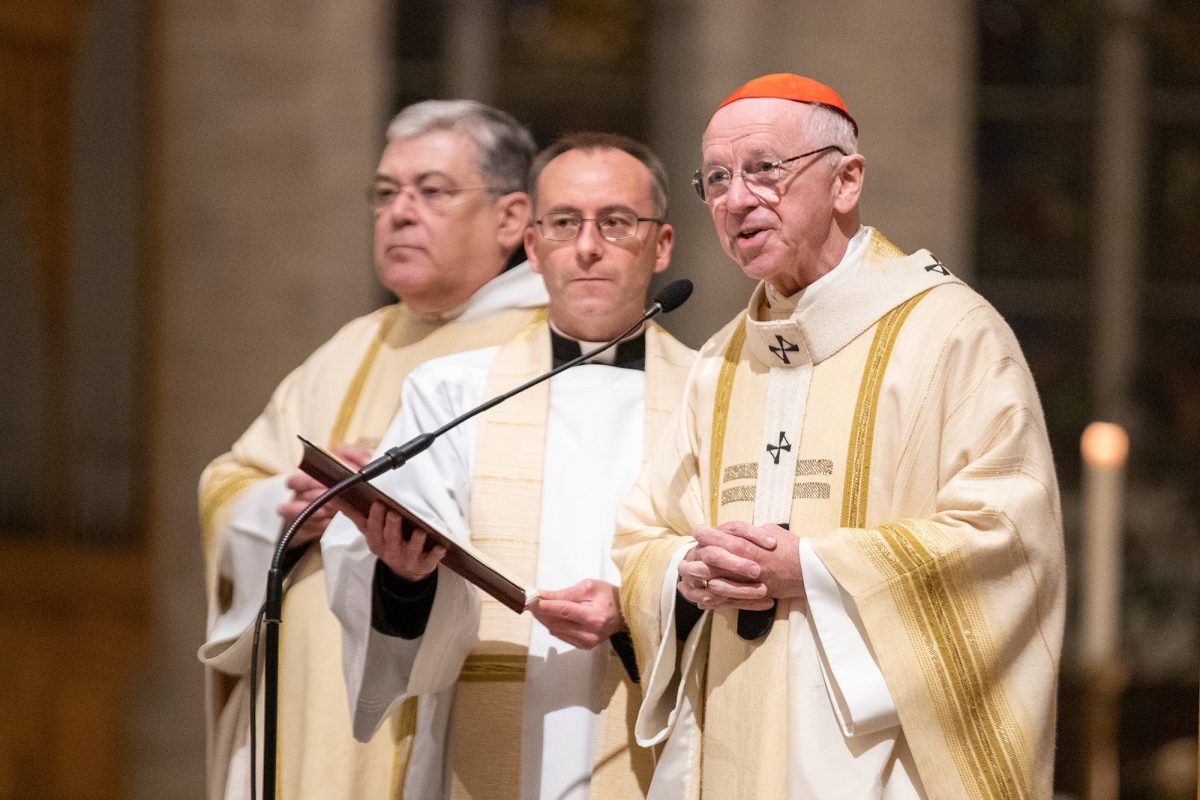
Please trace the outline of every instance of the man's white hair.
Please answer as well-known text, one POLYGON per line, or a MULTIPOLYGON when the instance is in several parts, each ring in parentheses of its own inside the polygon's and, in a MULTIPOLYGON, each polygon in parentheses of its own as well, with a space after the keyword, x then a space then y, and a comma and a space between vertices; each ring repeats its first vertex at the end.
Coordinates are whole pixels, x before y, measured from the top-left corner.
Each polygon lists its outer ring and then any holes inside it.
POLYGON ((809 117, 808 132, 812 146, 836 145, 847 154, 858 153, 857 137, 852 124, 843 114, 825 105, 813 103, 809 105, 812 111, 809 117))

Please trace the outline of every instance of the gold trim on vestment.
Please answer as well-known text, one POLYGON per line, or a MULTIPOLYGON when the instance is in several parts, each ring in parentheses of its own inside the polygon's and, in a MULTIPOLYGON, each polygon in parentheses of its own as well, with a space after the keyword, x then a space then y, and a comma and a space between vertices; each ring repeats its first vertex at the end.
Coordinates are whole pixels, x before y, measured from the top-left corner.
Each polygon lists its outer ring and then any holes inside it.
POLYGON ((732 396, 734 377, 746 334, 746 318, 743 314, 728 343, 723 354, 723 361, 719 374, 714 401, 709 474, 710 518, 712 524, 717 525, 719 506, 719 490, 725 431, 728 419, 730 400, 732 396))
POLYGON ((405 699, 398 710, 395 732, 395 744, 389 789, 389 800, 403 800, 403 793, 407 778, 407 773, 416 730, 418 705, 418 698, 413 696, 405 699))
POLYGON ((1003 693, 988 691, 979 664, 994 663, 980 607, 963 587, 962 560, 954 553, 928 549, 928 539, 940 539, 939 532, 927 521, 909 520, 880 528, 881 539, 875 542, 874 562, 887 574, 900 570, 890 587, 910 635, 918 638, 915 649, 922 663, 922 672, 943 730, 960 732, 947 742, 965 787, 978 800, 1025 797, 1029 778, 1023 770, 1024 760, 1017 751, 1020 732, 1003 693), (967 742, 967 748, 952 747, 955 742, 967 742))
POLYGON ((757 463, 749 462, 739 464, 731 465, 725 468, 722 477, 722 482, 730 482, 736 480, 757 480, 757 463))
MULTIPOLYGON (((1017 749, 1019 732, 1010 708, 1001 693, 988 692, 979 664, 992 663, 982 613, 964 585, 962 560, 946 549, 940 529, 926 521, 911 520, 904 523, 881 525, 878 536, 868 536, 870 556, 880 572, 889 578, 893 598, 914 643, 914 649, 943 730, 960 732, 946 741, 958 771, 973 799, 1023 798, 1028 782, 1017 749), (965 741, 966 748, 954 746, 965 741)), ((902 324, 927 291, 892 310, 880 320, 867 359, 855 408, 848 450, 841 525, 862 529, 866 522, 872 439, 883 378, 902 324)), ((1010 465, 995 465, 997 470, 1011 469, 1010 465)))
MULTIPOLYGON (((794 473, 798 476, 823 475, 833 475, 833 462, 829 459, 801 459, 796 462, 794 473)), ((736 480, 757 480, 758 466, 757 462, 746 462, 725 467, 722 477, 723 482, 730 482, 736 480)))
POLYGON ((215 527, 215 517, 218 510, 252 484, 271 476, 271 474, 261 469, 241 468, 231 474, 212 478, 206 488, 199 505, 199 513, 203 545, 206 553, 214 545, 215 527))
POLYGON ((723 506, 731 503, 740 502, 753 502, 756 496, 756 486, 752 485, 746 485, 728 488, 720 492, 720 505, 723 506))
POLYGON ((859 528, 865 526, 871 455, 871 444, 874 433, 876 411, 884 374, 901 327, 913 308, 930 290, 926 290, 898 306, 880 319, 867 359, 852 420, 847 458, 841 526, 859 528))
POLYGON ((527 653, 511 654, 497 654, 493 655, 473 653, 466 658, 458 679, 461 682, 521 682, 525 681, 527 653))
MULTIPOLYGON (((831 495, 831 488, 829 484, 824 482, 802 482, 794 484, 792 499, 829 499, 831 495)), ((723 489, 720 494, 720 505, 722 506, 737 502, 754 502, 756 498, 756 485, 744 485, 723 489)))
POLYGON ((906 254, 890 241, 878 230, 872 228, 872 234, 868 239, 871 249, 874 254, 883 258, 892 259, 904 257, 906 254))
POLYGON ((334 420, 328 442, 343 442, 348 430, 360 397, 380 348, 392 327, 398 322, 404 312, 401 308, 400 313, 395 315, 377 331, 349 384, 334 420))
POLYGON ((833 475, 833 461, 829 459, 802 459, 797 461, 795 473, 797 475, 809 476, 814 475, 833 475))
POLYGON ((829 499, 831 494, 830 484, 823 482, 802 482, 794 484, 793 495, 793 499, 829 499))

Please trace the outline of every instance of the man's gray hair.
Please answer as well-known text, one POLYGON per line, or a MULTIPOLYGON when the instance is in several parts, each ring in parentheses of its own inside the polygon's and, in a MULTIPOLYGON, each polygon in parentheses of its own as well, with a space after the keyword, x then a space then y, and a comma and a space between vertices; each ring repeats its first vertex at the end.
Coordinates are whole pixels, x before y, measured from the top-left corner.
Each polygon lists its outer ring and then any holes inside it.
POLYGON ((491 191, 497 194, 525 191, 528 171, 536 150, 535 142, 527 129, 506 113, 473 100, 428 100, 410 105, 397 114, 388 125, 386 136, 389 142, 413 138, 436 131, 449 131, 464 134, 476 144, 480 174, 491 191))
POLYGON ((808 129, 812 146, 836 145, 847 154, 858 153, 858 144, 852 123, 841 113, 823 104, 811 103, 812 112, 809 118, 808 129))

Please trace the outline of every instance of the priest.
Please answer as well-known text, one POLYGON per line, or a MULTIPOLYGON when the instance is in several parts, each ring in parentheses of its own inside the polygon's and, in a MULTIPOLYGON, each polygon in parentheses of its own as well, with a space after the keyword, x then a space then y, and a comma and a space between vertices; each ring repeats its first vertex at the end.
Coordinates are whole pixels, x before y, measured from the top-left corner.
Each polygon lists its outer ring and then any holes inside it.
MULTIPOLYGON (((263 601, 266 575, 277 536, 323 488, 296 470, 302 453, 297 434, 337 451, 356 464, 366 459, 397 411, 403 379, 414 366, 435 357, 505 340, 539 314, 546 297, 541 281, 517 255, 528 222, 531 204, 525 190, 526 172, 536 149, 529 133, 507 114, 472 101, 428 101, 405 108, 389 124, 386 144, 367 195, 374 218, 374 259, 380 282, 400 300, 349 323, 282 381, 262 413, 228 452, 211 463, 200 479, 200 512, 207 569, 209 606, 207 640, 199 654, 207 669, 209 738, 208 795, 209 800, 236 800, 250 793, 249 706, 250 646, 256 613, 263 601)), ((337 624, 326 605, 320 549, 312 547, 291 573, 284 602, 279 705, 279 789, 288 800, 387 799, 396 747, 394 721, 388 721, 374 739, 360 743, 352 737, 342 689, 337 624)), ((317 515, 298 533, 294 554, 321 536, 332 512, 317 515)))
MULTIPOLYGON (((589 363, 568 370, 450 431, 401 469, 375 483, 448 535, 471 544, 541 596, 528 613, 515 614, 439 564, 443 549, 426 550, 422 533, 406 539, 398 520, 377 505, 367 519, 336 518, 322 541, 330 603, 343 628, 343 654, 355 735, 367 740, 396 707, 410 743, 396 763, 397 796, 426 799, 569 800, 643 797, 652 771, 652 753, 633 745, 631 724, 639 693, 617 595, 618 574, 610 555, 614 510, 637 476, 653 441, 677 401, 694 354, 653 323, 589 363)), ((540 153, 531 172, 535 220, 525 235, 526 250, 549 293, 548 317, 528 326, 507 344, 430 361, 406 380, 400 414, 385 435, 382 449, 436 428, 477 405, 623 333, 641 317, 650 278, 668 267, 673 242, 662 166, 649 150, 632 140, 608 134, 576 134, 540 153)))
POLYGON ((702 138, 703 162, 694 179, 726 254, 758 284, 743 311, 703 346, 672 427, 617 518, 616 557, 622 573, 621 602, 635 645, 645 693, 636 728, 640 745, 665 745, 650 796, 657 798, 1047 798, 1051 796, 1056 682, 1064 614, 1064 559, 1058 491, 1040 403, 1019 346, 999 314, 926 249, 907 254, 858 218, 866 159, 858 152, 856 123, 835 90, 799 75, 773 74, 750 81, 719 104, 702 138))

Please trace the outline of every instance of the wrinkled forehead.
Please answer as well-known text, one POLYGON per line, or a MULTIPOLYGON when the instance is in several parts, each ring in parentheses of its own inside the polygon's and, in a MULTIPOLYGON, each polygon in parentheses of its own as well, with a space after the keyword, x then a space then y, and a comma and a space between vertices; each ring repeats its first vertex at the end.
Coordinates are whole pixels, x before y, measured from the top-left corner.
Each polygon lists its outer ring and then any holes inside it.
POLYGON ((702 136, 702 153, 705 163, 725 161, 731 157, 769 153, 777 154, 805 144, 812 108, 810 104, 775 98, 750 98, 733 102, 715 112, 702 136))

